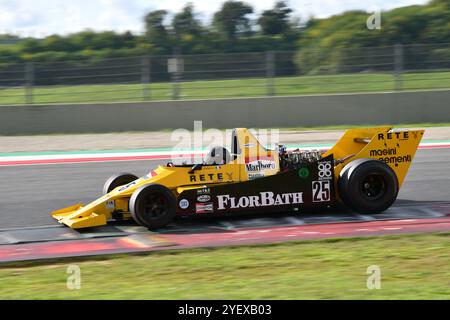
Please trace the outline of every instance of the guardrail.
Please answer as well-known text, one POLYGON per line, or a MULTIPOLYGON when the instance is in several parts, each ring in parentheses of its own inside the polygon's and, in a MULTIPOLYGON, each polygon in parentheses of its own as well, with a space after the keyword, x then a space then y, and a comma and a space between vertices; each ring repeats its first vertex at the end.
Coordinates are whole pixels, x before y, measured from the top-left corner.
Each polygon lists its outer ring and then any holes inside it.
POLYGON ((0 135, 67 133, 145 131, 180 128, 191 129, 195 120, 203 120, 203 128, 231 128, 238 127, 261 128, 339 125, 367 125, 426 122, 431 123, 450 122, 450 109, 447 104, 450 99, 450 90, 427 91, 355 94, 321 95, 209 100, 145 102, 137 103, 121 103, 21 106, 0 106, 0 135))

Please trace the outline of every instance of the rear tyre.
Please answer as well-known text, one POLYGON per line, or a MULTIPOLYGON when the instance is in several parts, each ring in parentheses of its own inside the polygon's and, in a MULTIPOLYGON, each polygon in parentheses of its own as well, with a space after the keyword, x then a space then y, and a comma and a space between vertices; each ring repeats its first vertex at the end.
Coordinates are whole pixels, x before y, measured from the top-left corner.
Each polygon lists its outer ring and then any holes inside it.
POLYGON ((137 189, 132 195, 129 202, 129 206, 131 214, 134 220, 139 224, 149 228, 150 229, 156 229, 164 227, 174 219, 176 212, 176 199, 172 192, 164 186, 156 184, 148 184, 137 189))
POLYGON ((110 192, 119 186, 125 185, 133 181, 138 179, 138 177, 134 175, 126 173, 120 173, 110 177, 105 183, 103 189, 103 194, 106 194, 110 192))
POLYGON ((340 175, 338 188, 341 200, 349 207, 360 213, 365 213, 369 214, 380 213, 387 209, 393 204, 397 197, 399 189, 398 182, 395 172, 386 164, 382 161, 370 159, 358 159, 345 166, 340 175))

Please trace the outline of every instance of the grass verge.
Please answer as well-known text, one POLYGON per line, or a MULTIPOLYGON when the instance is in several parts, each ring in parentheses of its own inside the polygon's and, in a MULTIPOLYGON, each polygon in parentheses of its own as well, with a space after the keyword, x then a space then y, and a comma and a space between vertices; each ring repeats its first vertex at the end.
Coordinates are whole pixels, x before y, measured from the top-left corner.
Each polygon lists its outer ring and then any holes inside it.
POLYGON ((87 259, 72 259, 38 264, 32 263, 3 265, 0 269, 0 299, 351 299, 450 299, 450 233, 387 236, 346 239, 334 239, 253 246, 156 252, 144 255, 124 255, 87 259), (81 268, 81 290, 68 290, 66 286, 67 266, 75 264, 81 268), (367 268, 375 264, 381 268, 381 289, 367 290, 367 268))
MULTIPOLYGON (((173 83, 153 83, 148 85, 136 84, 129 84, 53 86, 35 87, 33 91, 33 101, 37 104, 61 104, 90 102, 94 103, 103 102, 135 102, 144 101, 144 90, 148 90, 149 94, 145 99, 159 101, 172 99, 173 83)), ((287 95, 322 94, 396 91, 396 79, 392 73, 371 73, 366 74, 352 74, 309 76, 277 77, 272 81, 275 88, 275 94, 280 96, 287 95)), ((246 79, 197 81, 180 82, 180 100, 227 98, 258 97, 267 95, 267 79, 262 78, 246 79)), ((425 73, 405 73, 402 77, 402 90, 417 90, 446 89, 450 88, 450 72, 429 72, 425 73)), ((0 105, 17 104, 26 104, 26 91, 25 87, 0 90, 0 105)))

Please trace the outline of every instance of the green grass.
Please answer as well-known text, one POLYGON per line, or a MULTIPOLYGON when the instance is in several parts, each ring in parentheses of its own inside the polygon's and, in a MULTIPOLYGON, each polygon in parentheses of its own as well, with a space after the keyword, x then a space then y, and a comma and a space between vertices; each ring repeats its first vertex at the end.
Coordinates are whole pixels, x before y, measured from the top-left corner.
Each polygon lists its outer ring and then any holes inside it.
POLYGON ((4 265, 0 267, 0 299, 214 299, 427 299, 450 299, 450 234, 426 234, 344 239, 333 239, 268 245, 158 252, 144 255, 123 255, 107 258, 62 260, 43 264, 29 263, 20 265, 4 265), (81 290, 68 290, 66 286, 67 268, 71 263, 81 267, 81 290), (370 290, 366 288, 367 268, 372 265, 378 265, 381 269, 381 289, 370 290))
MULTIPOLYGON (((372 74, 359 74, 323 76, 279 77, 274 79, 275 90, 277 95, 292 95, 338 93, 390 91, 395 90, 395 77, 391 74, 374 73, 372 74)), ((90 85, 34 87, 34 103, 40 104, 57 103, 103 102, 132 101, 143 101, 143 84, 118 84, 114 85, 90 85)), ((181 99, 201 99, 263 96, 267 95, 267 80, 262 78, 254 79, 226 80, 180 82, 181 94, 181 99)), ((427 73, 407 73, 402 76, 404 90, 410 90, 443 89, 450 88, 450 72, 431 72, 427 73)), ((0 90, 0 105, 25 104, 25 88, 14 88, 0 90)), ((151 100, 171 100, 173 84, 169 83, 153 83, 148 85, 151 100)))

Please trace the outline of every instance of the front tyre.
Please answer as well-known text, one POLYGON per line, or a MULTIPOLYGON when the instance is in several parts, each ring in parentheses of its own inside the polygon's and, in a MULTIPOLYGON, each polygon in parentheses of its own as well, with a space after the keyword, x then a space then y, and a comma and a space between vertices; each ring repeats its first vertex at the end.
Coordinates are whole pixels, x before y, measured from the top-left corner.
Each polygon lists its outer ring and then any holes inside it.
POLYGON ((398 182, 395 172, 386 164, 382 161, 370 159, 358 159, 351 162, 345 166, 340 175, 338 188, 341 200, 349 207, 360 213, 372 214, 383 212, 393 204, 397 197, 399 189, 398 182))
POLYGON ((125 185, 138 179, 138 177, 132 174, 124 173, 120 173, 110 177, 105 183, 103 189, 103 193, 104 195, 110 192, 119 186, 125 185))
POLYGON ((150 184, 139 187, 133 194, 130 199, 129 204, 130 211, 133 218, 137 223, 151 229, 156 229, 164 227, 174 219, 176 212, 176 199, 172 192, 164 186, 156 184, 150 184))

